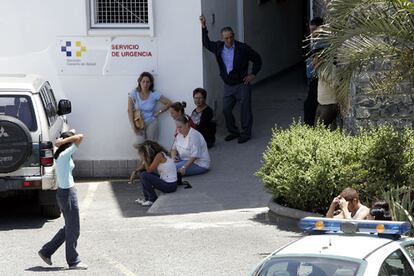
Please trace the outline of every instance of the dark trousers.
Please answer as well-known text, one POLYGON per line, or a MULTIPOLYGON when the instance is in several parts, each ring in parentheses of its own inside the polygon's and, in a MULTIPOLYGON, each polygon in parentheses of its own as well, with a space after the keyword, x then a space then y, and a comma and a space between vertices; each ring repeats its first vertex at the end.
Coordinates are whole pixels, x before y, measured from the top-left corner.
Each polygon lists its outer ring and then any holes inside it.
POLYGON ((247 85, 241 84, 231 86, 224 83, 223 111, 225 119, 227 129, 230 134, 239 135, 242 137, 251 138, 251 133, 253 121, 252 111, 251 104, 251 85, 247 85), (241 131, 237 128, 232 110, 237 102, 241 103, 240 111, 241 131))
POLYGON ((304 123, 308 125, 313 126, 315 125, 315 120, 316 112, 318 104, 317 99, 317 92, 318 80, 317 78, 313 78, 308 80, 308 94, 306 99, 304 103, 304 123))
POLYGON ((60 246, 65 242, 66 260, 69 266, 74 265, 80 262, 78 254, 76 250, 77 243, 80 233, 80 227, 79 208, 77 195, 76 190, 74 187, 67 189, 58 189, 56 195, 58 204, 60 208, 64 218, 65 226, 58 231, 52 239, 52 240, 45 244, 40 251, 43 255, 47 257, 51 257, 60 246))
POLYGON ((165 193, 168 193, 175 192, 177 188, 177 182, 168 183, 161 179, 158 175, 150 173, 144 171, 140 173, 140 179, 143 186, 143 192, 145 200, 151 201, 154 202, 158 197, 155 191, 155 189, 157 189, 165 193))
POLYGON ((331 129, 336 129, 337 126, 336 121, 339 109, 337 104, 320 105, 320 103, 317 108, 316 115, 316 121, 320 121, 322 123, 326 126, 330 126, 331 129))

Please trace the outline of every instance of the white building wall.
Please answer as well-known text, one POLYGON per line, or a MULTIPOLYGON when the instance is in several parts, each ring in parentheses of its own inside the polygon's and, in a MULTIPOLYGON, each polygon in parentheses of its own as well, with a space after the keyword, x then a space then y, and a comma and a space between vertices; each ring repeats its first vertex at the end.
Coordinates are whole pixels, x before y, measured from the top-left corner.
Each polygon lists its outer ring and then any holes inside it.
MULTIPOLYGON (((136 85, 137 76, 140 72, 129 75, 63 75, 58 72, 59 68, 55 59, 57 38, 63 36, 86 37, 88 29, 87 5, 85 0, 1 0, 0 5, 0 31, 4 37, 0 46, 0 73, 38 73, 48 78, 59 97, 65 95, 72 101, 73 113, 68 116, 69 122, 80 132, 86 135, 81 151, 75 157, 79 160, 129 160, 136 159, 136 153, 131 146, 135 138, 127 120, 127 95, 136 85)), ((188 102, 187 113, 193 109, 192 90, 196 87, 203 85, 203 71, 201 35, 198 19, 201 9, 201 1, 187 0, 154 0, 154 35, 158 60, 157 71, 155 75, 155 88, 173 101, 184 101, 188 102)), ((161 135, 160 141, 167 149, 171 146, 175 125, 167 112, 161 115, 160 125, 161 135)), ((136 36, 137 41, 142 37, 136 36)))

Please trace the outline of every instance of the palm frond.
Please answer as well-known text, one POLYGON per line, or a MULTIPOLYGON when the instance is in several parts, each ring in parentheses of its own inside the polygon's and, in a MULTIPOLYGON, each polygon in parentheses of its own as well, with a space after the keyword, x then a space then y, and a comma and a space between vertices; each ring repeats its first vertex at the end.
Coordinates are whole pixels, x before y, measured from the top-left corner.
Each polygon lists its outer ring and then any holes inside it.
POLYGON ((323 44, 330 45, 319 54, 319 59, 323 61, 317 68, 320 76, 332 84, 336 89, 339 99, 345 103, 348 97, 352 77, 363 69, 367 69, 374 63, 377 67, 378 74, 371 77, 372 91, 391 91, 400 82, 411 77, 414 70, 414 3, 408 0, 331 0, 327 5, 327 24, 319 31, 317 39, 323 44))

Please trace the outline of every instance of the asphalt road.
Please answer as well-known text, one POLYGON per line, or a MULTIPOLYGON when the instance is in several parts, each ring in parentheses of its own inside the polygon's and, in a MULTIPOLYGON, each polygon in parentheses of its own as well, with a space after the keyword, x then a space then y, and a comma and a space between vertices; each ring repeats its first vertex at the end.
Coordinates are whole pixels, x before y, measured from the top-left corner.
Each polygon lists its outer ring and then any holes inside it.
POLYGON ((39 210, 35 203, 26 198, 0 199, 0 276, 34 275, 38 276, 73 275, 146 275, 181 275, 247 275, 264 256, 299 236, 295 222, 269 215, 267 205, 270 198, 254 173, 260 166, 260 160, 271 135, 271 129, 275 124, 286 128, 294 117, 300 116, 306 91, 301 68, 291 73, 281 75, 277 79, 266 81, 253 89, 253 104, 255 119, 252 140, 240 146, 237 141, 223 142, 224 133, 219 134, 217 143, 210 153, 212 157, 212 170, 206 174, 189 178, 193 189, 180 188, 177 192, 161 196, 150 210, 132 202, 141 194, 139 184, 129 185, 125 181, 77 182, 81 214, 81 233, 78 248, 82 260, 89 265, 88 271, 67 271, 63 247, 52 257, 53 266, 49 267, 38 257, 37 252, 63 225, 63 219, 47 220, 40 217, 39 210))
POLYGON ((46 265, 36 254, 39 249, 63 224, 62 218, 50 221, 41 218, 35 203, 19 197, 1 204, 0 221, 0 257, 0 275, 70 275, 75 274, 94 275, 246 275, 267 254, 297 237, 294 222, 269 218, 268 208, 257 208, 228 210, 212 212, 154 216, 147 214, 146 209, 133 203, 139 191, 138 185, 128 185, 124 180, 115 182, 83 182, 77 184, 81 205, 81 235, 78 246, 81 259, 90 266, 87 271, 68 271, 64 255, 64 247, 60 248, 52 258, 53 266, 46 265))

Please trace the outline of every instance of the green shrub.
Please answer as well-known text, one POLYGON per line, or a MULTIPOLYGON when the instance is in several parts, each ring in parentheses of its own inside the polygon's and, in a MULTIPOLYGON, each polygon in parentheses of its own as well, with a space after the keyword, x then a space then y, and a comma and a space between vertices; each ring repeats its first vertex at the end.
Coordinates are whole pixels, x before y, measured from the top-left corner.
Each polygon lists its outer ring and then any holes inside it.
POLYGON ((382 193, 382 199, 388 202, 391 216, 393 220, 400 221, 406 221, 410 222, 411 226, 410 236, 414 236, 414 220, 411 214, 413 213, 414 209, 414 200, 412 199, 414 191, 412 186, 407 186, 405 187, 395 187, 388 189, 390 190, 382 193))
POLYGON ((320 125, 314 128, 295 123, 285 130, 275 128, 270 142, 264 154, 261 168, 256 173, 262 180, 266 188, 279 203, 290 207, 313 212, 325 213, 333 197, 337 195, 346 187, 351 186, 358 190, 362 200, 366 202, 380 196, 383 191, 391 187, 407 185, 414 173, 414 148, 412 130, 407 130, 400 133, 395 131, 390 127, 383 127, 370 131, 363 131, 360 135, 352 136, 345 134, 339 130, 332 131, 320 125))

